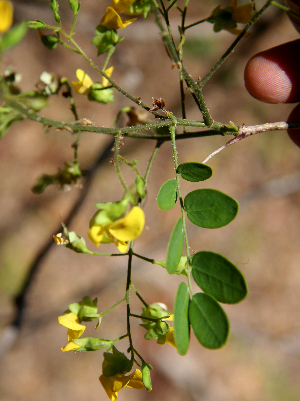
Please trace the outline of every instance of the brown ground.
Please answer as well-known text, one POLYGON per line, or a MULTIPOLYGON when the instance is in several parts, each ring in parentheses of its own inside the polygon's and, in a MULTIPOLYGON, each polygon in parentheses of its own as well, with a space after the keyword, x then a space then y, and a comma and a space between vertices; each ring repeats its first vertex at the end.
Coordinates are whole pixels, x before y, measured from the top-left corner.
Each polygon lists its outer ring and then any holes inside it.
MULTIPOLYGON (((207 350, 200 346, 193 336, 188 354, 181 358, 173 348, 144 340, 141 327, 134 328, 135 345, 153 366, 153 392, 125 390, 119 395, 121 400, 148 400, 255 401, 298 401, 300 388, 300 295, 300 252, 299 247, 300 191, 300 152, 283 131, 258 135, 230 147, 211 160, 215 175, 203 185, 225 191, 240 202, 240 213, 234 222, 220 230, 204 230, 192 225, 188 226, 191 251, 209 250, 223 254, 239 267, 246 277, 249 287, 249 296, 242 304, 225 307, 231 322, 231 335, 227 345, 219 351, 207 350)), ((69 303, 80 300, 84 295, 97 296, 99 309, 104 310, 123 296, 126 277, 126 264, 123 258, 97 258, 73 253, 62 247, 53 247, 41 265, 28 295, 24 325, 13 346, 4 353, 0 369, 0 400, 7 401, 107 400, 98 380, 101 370, 102 356, 100 352, 83 354, 61 353, 60 348, 67 342, 65 330, 57 324, 56 317, 64 311, 69 303)), ((71 133, 52 130, 46 134, 37 122, 16 123, 0 143, 0 236, 0 291, 2 335, 14 316, 13 298, 20 289, 30 266, 42 246, 54 233, 80 194, 80 188, 65 193, 49 187, 43 195, 34 195, 29 189, 41 173, 53 174, 67 160, 72 160, 71 133)), ((262 104, 250 97, 243 85, 243 69, 248 59, 258 51, 298 38, 297 34, 285 15, 270 10, 257 31, 244 41, 205 88, 205 98, 214 118, 225 123, 231 120, 238 124, 255 124, 284 120, 293 106, 262 104)), ((166 108, 179 115, 177 72, 172 68, 151 18, 144 23, 142 19, 125 29, 126 40, 119 45, 112 61, 116 81, 128 91, 150 105, 152 97, 162 97, 166 102, 166 108)), ((144 208, 146 215, 146 229, 136 244, 136 251, 159 260, 164 260, 169 235, 179 212, 178 205, 171 211, 163 212, 158 209, 155 199, 161 183, 174 176, 170 144, 166 142, 161 149, 150 177, 148 195, 144 208)), ((52 52, 41 46, 36 32, 30 31, 21 45, 6 54, 2 66, 11 65, 23 74, 22 89, 30 91, 44 69, 75 79, 75 68, 84 68, 95 81, 98 77, 80 58, 59 48, 52 52)), ((194 77, 203 76, 234 39, 228 32, 214 35, 211 24, 190 31, 186 65, 194 77)), ((161 267, 134 260, 133 283, 148 302, 163 301, 171 307, 180 278, 169 276, 161 267)), ((120 199, 123 190, 115 179, 113 167, 107 160, 98 170, 90 192, 70 228, 85 237, 96 202, 120 199)), ((89 42, 107 4, 82 1, 82 18, 76 30, 79 42, 95 60, 95 50, 89 42)), ((115 104, 106 106, 89 103, 77 94, 76 99, 80 116, 91 119, 99 126, 110 126, 117 110, 129 104, 126 98, 117 95, 115 104)), ((179 161, 200 161, 225 141, 221 137, 187 140, 178 144, 179 161)), ((105 136, 83 133, 79 156, 82 167, 89 168, 109 139, 105 136)), ((15 1, 16 20, 26 19, 52 21, 47 1, 15 1)), ((151 141, 126 140, 122 152, 129 160, 139 157, 139 169, 143 172, 154 145, 151 141)), ((97 333, 90 329, 89 336, 116 337, 125 332, 122 305, 108 318, 104 319, 97 333)), ((73 121, 66 99, 57 96, 42 114, 58 120, 73 121)), ((215 1, 202 7, 192 2, 191 22, 208 14, 215 1)), ((65 25, 71 23, 67 0, 60 2, 65 25)), ((201 120, 200 114, 191 101, 187 117, 201 120)), ((185 182, 183 193, 202 186, 185 182)), ((141 305, 132 298, 137 314, 141 305)), ((102 252, 113 249, 103 245, 102 252)), ((125 174, 128 183, 133 176, 125 174)))

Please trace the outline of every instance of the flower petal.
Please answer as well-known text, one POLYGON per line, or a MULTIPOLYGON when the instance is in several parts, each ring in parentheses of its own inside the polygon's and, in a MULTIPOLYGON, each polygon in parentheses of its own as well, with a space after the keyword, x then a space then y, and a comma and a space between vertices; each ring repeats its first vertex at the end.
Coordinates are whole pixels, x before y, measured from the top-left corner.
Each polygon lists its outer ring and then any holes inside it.
POLYGON ((79 69, 77 69, 76 73, 77 79, 78 77, 79 82, 72 81, 72 83, 76 91, 81 94, 88 94, 90 86, 93 85, 93 82, 89 76, 83 70, 79 69))
POLYGON ((117 240, 115 243, 115 244, 121 253, 125 253, 126 252, 128 248, 128 244, 125 242, 117 240))
POLYGON ((116 221, 109 226, 108 230, 110 234, 118 240, 124 242, 130 241, 137 238, 142 232, 144 227, 145 221, 144 213, 142 209, 136 206, 134 206, 128 214, 123 218, 116 221))
POLYGON ((0 1, 0 33, 3 33, 9 30, 12 25, 13 21, 13 5, 11 1, 0 1))
POLYGON ((85 326, 80 324, 79 321, 78 316, 73 313, 74 312, 70 312, 58 317, 58 323, 69 329, 77 331, 81 331, 84 328, 83 332, 85 330, 85 326))
POLYGON ((119 13, 130 14, 130 10, 131 6, 136 0, 112 0, 113 7, 114 7, 119 13))
POLYGON ((75 351, 80 348, 80 346, 72 342, 69 342, 66 346, 61 348, 61 351, 64 352, 71 351, 75 351))
POLYGON ((83 70, 79 69, 77 69, 76 74, 77 77, 80 82, 86 87, 92 86, 93 82, 89 76, 89 75, 84 72, 83 70))
POLYGON ((116 10, 111 7, 107 7, 104 16, 100 19, 100 24, 108 29, 112 29, 116 30, 120 28, 123 29, 134 21, 136 20, 136 18, 130 19, 122 19, 119 15, 116 10))
POLYGON ((168 333, 166 335, 166 343, 170 344, 171 345, 176 349, 177 349, 175 342, 174 335, 174 328, 172 327, 170 327, 170 329, 168 333))
POLYGON ((234 10, 232 16, 235 22, 247 24, 251 19, 253 15, 252 14, 252 5, 250 4, 245 4, 245 5, 234 8, 234 10))
POLYGON ((68 337, 68 341, 70 342, 74 340, 75 339, 79 338, 83 333, 85 330, 86 326, 82 325, 81 324, 82 328, 79 330, 74 330, 68 329, 67 333, 68 337))
POLYGON ((141 389, 145 388, 142 378, 142 372, 138 369, 137 369, 127 378, 130 378, 129 382, 125 385, 128 387, 136 389, 141 389))
POLYGON ((95 225, 91 227, 88 233, 88 236, 91 241, 97 246, 99 246, 99 245, 102 240, 104 235, 104 231, 102 227, 97 225, 95 225))
POLYGON ((111 379, 111 387, 112 391, 117 392, 118 392, 126 386, 130 380, 130 374, 129 377, 119 373, 110 377, 111 379))
POLYGON ((117 392, 113 391, 111 388, 111 377, 104 376, 103 373, 99 378, 99 380, 104 389, 111 401, 116 401, 118 397, 118 396, 117 392))
MULTIPOLYGON (((112 74, 114 68, 113 66, 111 67, 106 70, 105 71, 106 74, 110 77, 112 74)), ((107 80, 104 76, 102 80, 103 87, 107 87, 110 84, 108 80, 107 80)))

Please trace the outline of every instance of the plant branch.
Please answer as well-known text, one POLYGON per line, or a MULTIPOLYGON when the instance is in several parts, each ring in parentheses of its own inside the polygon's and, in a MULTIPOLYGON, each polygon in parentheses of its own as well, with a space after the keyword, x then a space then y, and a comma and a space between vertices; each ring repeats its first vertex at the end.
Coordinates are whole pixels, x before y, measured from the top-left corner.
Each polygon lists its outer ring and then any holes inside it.
POLYGON ((260 17, 267 9, 272 3, 272 0, 269 0, 262 8, 259 12, 257 12, 251 20, 244 28, 237 38, 236 38, 232 44, 226 51, 219 60, 212 68, 209 72, 204 78, 200 80, 199 85, 202 88, 206 83, 223 63, 227 58, 234 50, 237 45, 251 27, 260 17))

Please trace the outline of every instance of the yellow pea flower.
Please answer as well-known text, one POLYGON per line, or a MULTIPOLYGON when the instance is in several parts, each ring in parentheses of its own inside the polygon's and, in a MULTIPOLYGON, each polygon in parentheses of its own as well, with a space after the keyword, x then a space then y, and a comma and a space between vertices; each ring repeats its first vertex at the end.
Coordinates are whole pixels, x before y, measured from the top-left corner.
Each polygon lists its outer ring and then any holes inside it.
POLYGON ((82 335, 85 330, 86 326, 83 325, 79 323, 79 319, 77 315, 76 315, 72 312, 70 312, 65 314, 58 317, 58 323, 69 329, 67 333, 68 337, 69 342, 65 347, 61 348, 61 351, 64 352, 72 350, 74 351, 80 348, 80 346, 74 343, 73 340, 78 338, 82 335))
MULTIPOLYGON (((106 87, 110 85, 109 81, 104 77, 103 76, 102 81, 103 87, 106 87)), ((106 74, 110 77, 112 74, 114 68, 113 66, 111 67, 106 70, 105 71, 106 74)))
MULTIPOLYGON (((72 83, 76 91, 80 94, 88 95, 90 90, 90 88, 94 83, 87 73, 80 69, 77 69, 76 74, 78 81, 79 82, 73 81, 72 82, 72 83)), ((103 87, 108 87, 109 83, 107 79, 103 77, 102 79, 102 83, 103 87)), ((111 67, 104 71, 110 77, 113 71, 114 67, 111 67)))
POLYGON ((247 24, 251 19, 253 15, 252 14, 252 6, 250 3, 237 7, 237 0, 231 0, 229 7, 232 7, 233 9, 232 17, 235 22, 247 24))
POLYGON ((142 374, 140 370, 136 369, 133 373, 127 376, 119 373, 112 376, 107 377, 102 374, 99 378, 99 380, 111 401, 116 401, 118 397, 118 392, 125 387, 136 389, 141 389, 145 388, 142 379, 142 374))
POLYGON ((91 226, 88 235, 91 241, 97 246, 101 243, 114 243, 122 253, 126 252, 128 248, 127 242, 136 239, 140 235, 144 228, 145 220, 144 213, 140 207, 134 206, 128 214, 124 217, 115 221, 106 224, 100 225, 95 224, 91 226))
POLYGON ((171 345, 176 349, 177 349, 175 342, 174 335, 174 327, 170 327, 170 329, 168 333, 167 332, 165 339, 166 337, 166 343, 170 344, 171 345))
POLYGON ((104 15, 101 19, 100 21, 100 25, 101 25, 108 29, 112 29, 116 30, 120 28, 123 29, 130 24, 136 20, 136 18, 131 19, 125 18, 127 19, 121 19, 120 15, 118 13, 115 9, 111 7, 107 7, 104 15))
POLYGON ((112 0, 112 4, 113 6, 119 13, 130 14, 130 9, 132 5, 137 1, 135 0, 112 0))
POLYGON ((13 5, 11 1, 4 1, 0 0, 0 33, 3 33, 9 30, 12 25, 13 21, 13 5))
MULTIPOLYGON (((251 20, 253 16, 252 11, 252 6, 250 3, 237 7, 237 0, 231 0, 229 7, 233 7, 232 18, 236 23, 241 23, 246 24, 251 20)), ((229 32, 233 34, 238 35, 242 32, 242 30, 235 28, 231 29, 225 29, 229 32)), ((248 31, 245 36, 249 35, 248 31)))
POLYGON ((76 91, 81 94, 88 95, 89 91, 89 88, 93 85, 93 81, 91 79, 88 74, 86 74, 83 70, 79 69, 77 69, 76 74, 78 81, 79 82, 72 81, 72 83, 76 91))

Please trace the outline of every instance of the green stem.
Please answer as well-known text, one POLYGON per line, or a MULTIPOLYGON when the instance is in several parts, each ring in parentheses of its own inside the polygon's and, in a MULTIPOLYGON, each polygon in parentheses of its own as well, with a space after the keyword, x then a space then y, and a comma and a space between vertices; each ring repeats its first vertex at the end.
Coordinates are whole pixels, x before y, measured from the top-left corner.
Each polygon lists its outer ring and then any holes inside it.
MULTIPOLYGON (((66 86, 68 92, 71 109, 72 112, 74 116, 75 120, 79 120, 78 115, 76 108, 75 103, 72 92, 71 86, 70 86, 68 81, 67 78, 63 77, 64 78, 61 78, 60 82, 66 86)), ((79 129, 77 132, 76 140, 74 146, 74 164, 78 164, 78 151, 79 143, 81 135, 81 131, 79 129)))
POLYGON ((115 339, 111 340, 112 343, 118 342, 119 341, 129 336, 127 335, 129 334, 124 334, 126 335, 123 335, 115 339))
POLYGON ((186 254, 188 262, 188 266, 187 270, 188 276, 188 285, 191 297, 193 293, 191 281, 191 259, 189 253, 188 238, 187 234, 186 225, 184 205, 180 184, 180 176, 177 172, 178 166, 178 155, 176 147, 176 127, 174 126, 170 126, 169 128, 172 138, 172 145, 174 164, 175 169, 176 173, 177 191, 179 200, 180 202, 181 210, 181 214, 183 226, 183 230, 185 243, 186 247, 186 254))
MULTIPOLYGON (((150 107, 149 107, 142 102, 139 98, 135 98, 125 91, 120 87, 101 69, 94 63, 92 59, 89 58, 83 50, 72 37, 67 34, 63 31, 61 33, 65 36, 67 40, 69 40, 72 45, 74 46, 75 50, 71 47, 67 45, 63 42, 61 43, 69 47, 69 50, 75 51, 75 52, 80 54, 88 63, 88 64, 100 74, 107 79, 114 88, 123 95, 136 104, 140 106, 154 115, 161 118, 160 114, 154 111, 150 111, 150 107)), ((106 61, 107 63, 109 58, 107 58, 106 61)))
POLYGON ((130 294, 131 277, 132 263, 132 256, 133 250, 132 252, 133 245, 133 241, 131 241, 129 250, 128 259, 127 277, 126 286, 126 292, 125 299, 126 297, 127 317, 127 332, 129 340, 129 347, 131 354, 131 358, 133 361, 134 356, 132 339, 130 325, 130 318, 131 314, 130 307, 130 300, 129 302, 130 294))
MULTIPOLYGON (((126 300, 126 297, 123 298, 119 301, 113 305, 103 312, 100 313, 101 318, 102 317, 106 314, 108 313, 113 309, 119 305, 126 300)), ((123 337, 125 337, 124 335, 123 337)))
POLYGON ((187 26, 183 27, 183 32, 184 32, 188 29, 195 26, 200 24, 201 23, 205 22, 209 19, 208 18, 204 18, 204 19, 198 21, 191 24, 187 26))
POLYGON ((178 65, 184 79, 191 91, 196 97, 198 101, 197 104, 199 107, 203 117, 206 127, 210 127, 214 122, 210 114, 203 97, 201 88, 198 85, 188 73, 182 65, 179 55, 174 44, 172 36, 165 30, 162 24, 161 20, 155 7, 151 7, 155 16, 155 21, 161 32, 162 37, 165 44, 168 49, 171 56, 176 64, 178 65))
POLYGON ((115 50, 115 46, 113 46, 109 49, 106 59, 102 68, 102 72, 105 72, 105 70, 110 59, 115 50))
POLYGON ((300 19, 300 15, 291 10, 287 7, 277 2, 277 1, 272 0, 269 2, 273 5, 278 7, 294 16, 299 19, 300 19))
POLYGON ((133 251, 133 255, 152 264, 155 264, 155 260, 153 259, 148 258, 138 254, 134 252, 133 251))
POLYGON ((115 137, 114 152, 114 163, 118 178, 126 193, 127 191, 128 193, 128 188, 123 178, 120 167, 119 162, 119 158, 120 140, 122 136, 122 135, 119 131, 115 137))
POLYGON ((260 17, 267 8, 272 4, 272 0, 269 0, 262 8, 251 20, 244 28, 237 38, 234 41, 231 46, 230 46, 219 60, 212 68, 206 76, 199 82, 199 86, 202 88, 205 84, 223 63, 227 58, 234 50, 237 45, 244 36, 245 34, 250 28, 260 17))
POLYGON ((170 9, 176 4, 177 0, 173 0, 170 4, 166 10, 168 13, 170 9))
POLYGON ((156 322, 168 319, 170 316, 171 315, 167 315, 160 318, 153 318, 147 317, 140 315, 132 314, 129 316, 133 317, 149 321, 153 322, 157 323, 156 322))
POLYGON ((70 38, 73 34, 73 31, 76 23, 78 14, 76 14, 78 13, 74 14, 74 16, 71 28, 69 34, 70 38))
MULTIPOLYGON (((148 307, 148 304, 146 302, 137 291, 133 284, 131 282, 131 285, 130 285, 132 289, 137 296, 144 305, 146 307, 148 307)), ((132 313, 131 316, 133 316, 132 313)))
POLYGON ((151 169, 155 158, 159 150, 159 149, 163 142, 161 141, 157 141, 154 151, 153 151, 148 163, 145 174, 144 179, 146 188, 147 184, 150 172, 151 169))
MULTIPOLYGON (((140 138, 163 141, 162 142, 171 140, 170 135, 154 134, 153 135, 149 134, 137 133, 141 131, 154 130, 163 127, 168 127, 174 123, 174 119, 166 119, 160 122, 121 128, 115 128, 95 127, 91 125, 81 125, 77 123, 67 123, 63 121, 58 121, 43 117, 33 111, 33 110, 25 108, 23 105, 16 101, 11 97, 6 97, 6 101, 15 109, 30 120, 38 122, 48 127, 52 126, 58 129, 65 129, 77 131, 79 126, 81 131, 107 134, 115 136, 118 133, 134 138, 140 138)), ((176 139, 182 139, 216 135, 234 134, 235 130, 220 123, 215 122, 212 126, 218 128, 218 131, 212 130, 194 133, 189 133, 178 135, 176 139)), ((182 126, 203 128, 207 127, 205 123, 201 121, 187 120, 176 118, 176 122, 177 126, 182 126)))

